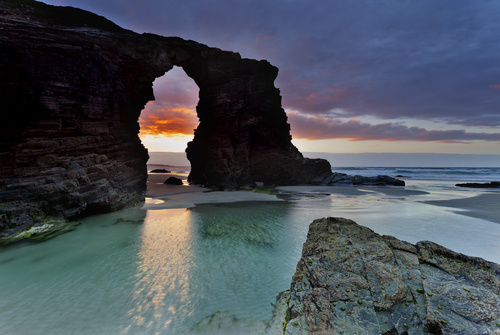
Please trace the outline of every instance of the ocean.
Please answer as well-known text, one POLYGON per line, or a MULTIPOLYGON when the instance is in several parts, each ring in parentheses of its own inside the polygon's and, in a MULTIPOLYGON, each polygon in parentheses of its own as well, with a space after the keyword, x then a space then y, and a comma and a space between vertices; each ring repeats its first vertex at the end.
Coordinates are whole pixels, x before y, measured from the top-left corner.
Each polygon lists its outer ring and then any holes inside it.
MULTIPOLYGON (((382 234, 392 235, 412 243, 422 240, 430 240, 456 251, 500 263, 500 223, 482 219, 460 208, 433 205, 456 199, 467 200, 500 195, 498 189, 468 189, 456 187, 455 183, 500 181, 500 168, 333 168, 337 172, 369 176, 383 174, 394 176, 401 175, 408 185, 404 188, 355 187, 326 188, 310 187, 299 195, 284 188, 278 191, 278 201, 219 203, 197 205, 193 208, 144 210, 139 206, 113 213, 87 217, 72 231, 43 242, 23 242, 0 247, 0 331, 4 335, 43 334, 249 334, 264 334, 267 322, 271 319, 276 296, 288 288, 306 238, 309 224, 316 218, 338 216, 349 218, 382 234)), ((187 167, 165 167, 174 171, 184 171, 187 167)))
POLYGON ((488 168, 466 168, 462 167, 458 168, 448 167, 333 167, 331 171, 336 172, 350 174, 356 174, 364 176, 374 176, 379 175, 400 176, 428 180, 443 180, 452 181, 457 183, 464 182, 483 182, 496 181, 500 180, 500 167, 496 168, 486 167, 488 168))

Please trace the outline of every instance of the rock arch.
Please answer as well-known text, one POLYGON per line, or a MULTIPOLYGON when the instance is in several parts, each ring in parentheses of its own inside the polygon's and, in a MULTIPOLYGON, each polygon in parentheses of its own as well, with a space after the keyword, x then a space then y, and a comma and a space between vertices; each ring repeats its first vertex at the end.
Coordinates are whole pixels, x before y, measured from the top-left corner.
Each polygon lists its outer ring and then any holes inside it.
POLYGON ((199 88, 199 101, 197 107, 197 113, 200 123, 195 132, 193 141, 188 143, 187 156, 191 163, 191 173, 188 179, 192 183, 231 187, 259 182, 267 184, 295 184, 309 182, 315 177, 330 173, 330 164, 324 160, 306 160, 291 142, 290 129, 285 112, 281 106, 280 91, 273 85, 279 70, 264 60, 243 59, 239 54, 205 46, 195 42, 150 35, 146 36, 161 42, 165 50, 170 50, 169 60, 172 65, 182 67, 186 74, 193 79, 199 88))
POLYGON ((0 90, 2 97, 0 137, 0 231, 11 231, 49 220, 71 220, 84 215, 115 210, 129 206, 142 200, 145 193, 147 152, 138 138, 138 118, 146 103, 153 99, 152 82, 176 65, 182 67, 200 88, 197 112, 200 122, 193 141, 189 143, 186 153, 193 169, 188 179, 195 183, 226 187, 231 187, 259 182, 280 184, 319 183, 331 173, 329 162, 304 158, 291 142, 290 130, 278 90, 273 84, 279 70, 267 62, 241 58, 239 54, 210 47, 180 38, 136 33, 122 29, 104 18, 88 12, 68 7, 55 7, 28 0, 21 6, 7 0, 0 0, 0 26, 2 30, 0 66, 0 90))

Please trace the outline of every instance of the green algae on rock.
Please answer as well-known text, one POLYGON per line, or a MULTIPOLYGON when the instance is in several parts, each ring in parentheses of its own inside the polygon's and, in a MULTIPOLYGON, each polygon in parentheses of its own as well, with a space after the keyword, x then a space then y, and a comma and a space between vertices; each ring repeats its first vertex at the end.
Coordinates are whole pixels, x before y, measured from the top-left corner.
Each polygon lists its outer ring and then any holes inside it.
POLYGON ((25 229, 9 232, 10 234, 0 233, 0 244, 5 244, 27 239, 38 241, 42 241, 70 231, 76 228, 81 223, 76 221, 72 222, 67 222, 64 218, 58 217, 51 217, 47 216, 38 222, 25 229))
POLYGON ((498 264, 454 252, 433 242, 423 241, 414 245, 391 236, 380 236, 368 228, 359 225, 353 221, 341 218, 325 218, 316 220, 310 225, 307 239, 303 247, 302 255, 292 280, 283 334, 299 334, 497 334, 500 317, 500 268, 498 264))

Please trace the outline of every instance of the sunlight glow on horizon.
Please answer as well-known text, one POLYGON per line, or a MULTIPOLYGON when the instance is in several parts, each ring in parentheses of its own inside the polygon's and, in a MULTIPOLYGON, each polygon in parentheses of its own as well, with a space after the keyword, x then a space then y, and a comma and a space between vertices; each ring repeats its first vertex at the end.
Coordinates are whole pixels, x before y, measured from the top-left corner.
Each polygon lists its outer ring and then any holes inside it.
POLYGON ((141 135, 164 136, 170 137, 187 136, 194 133, 194 129, 198 126, 198 121, 195 110, 190 106, 178 106, 169 108, 155 105, 157 104, 153 101, 147 104, 139 119, 141 135))
POLYGON ((193 135, 189 136, 185 135, 175 136, 151 135, 144 135, 140 134, 139 136, 144 146, 151 152, 184 152, 187 147, 187 143, 193 139, 193 135))
POLYGON ((394 141, 350 141, 346 139, 332 139, 318 140, 292 139, 292 143, 302 152, 344 153, 412 153, 463 154, 498 154, 499 150, 499 144, 495 142, 480 142, 468 144, 458 143, 452 143, 432 142, 432 145, 428 142, 404 141, 406 142, 394 141))

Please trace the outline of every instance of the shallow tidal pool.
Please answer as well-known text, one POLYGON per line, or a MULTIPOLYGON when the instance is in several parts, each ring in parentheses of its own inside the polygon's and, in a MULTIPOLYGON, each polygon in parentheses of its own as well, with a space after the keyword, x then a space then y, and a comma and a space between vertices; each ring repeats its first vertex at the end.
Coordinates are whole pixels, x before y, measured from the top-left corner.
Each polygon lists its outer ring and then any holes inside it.
POLYGON ((424 204, 419 201, 450 196, 431 193, 399 197, 368 190, 360 195, 318 194, 311 193, 307 196, 288 196, 286 201, 250 202, 199 205, 190 209, 143 210, 134 208, 84 219, 75 230, 43 242, 24 242, 0 248, 0 331, 4 335, 44 334, 205 334, 214 315, 223 315, 227 334, 232 329, 244 329, 247 334, 264 332, 267 322, 271 319, 276 296, 288 288, 306 238, 309 225, 314 219, 329 216, 340 216, 352 219, 382 234, 389 234, 413 243, 425 239, 445 245, 453 250, 499 262, 500 248, 500 224, 455 214, 446 208, 424 204))

